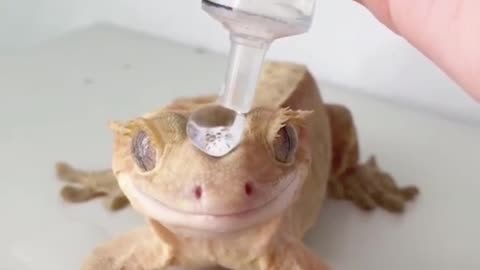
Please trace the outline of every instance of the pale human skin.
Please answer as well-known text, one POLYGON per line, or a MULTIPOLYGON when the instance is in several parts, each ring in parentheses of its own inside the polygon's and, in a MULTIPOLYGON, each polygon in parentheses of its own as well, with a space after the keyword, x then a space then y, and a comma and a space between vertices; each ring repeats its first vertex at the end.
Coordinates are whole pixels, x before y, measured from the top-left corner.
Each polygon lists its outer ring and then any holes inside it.
POLYGON ((254 109, 247 114, 247 122, 242 143, 229 154, 220 158, 211 157, 195 148, 186 136, 186 119, 197 108, 214 105, 214 97, 199 97, 179 99, 161 109, 123 123, 115 122, 111 124, 114 139, 112 171, 105 170, 95 173, 80 171, 64 163, 57 165, 58 176, 69 183, 62 190, 62 197, 73 202, 86 201, 100 195, 105 195, 104 205, 112 209, 124 206, 118 191, 122 191, 134 209, 146 218, 147 224, 98 246, 85 261, 82 270, 163 270, 170 266, 178 266, 187 268, 220 266, 232 270, 326 270, 327 264, 301 240, 316 221, 326 195, 336 199, 349 201, 361 209, 370 210, 380 207, 392 213, 402 213, 406 208, 406 203, 414 199, 419 191, 413 186, 400 187, 390 175, 379 168, 374 157, 361 164, 356 130, 351 113, 342 105, 324 103, 315 81, 305 66, 291 63, 267 62, 264 67, 255 98, 254 109))
POLYGON ((474 0, 356 0, 370 10, 378 20, 384 24, 397 34, 403 37, 433 62, 461 87, 480 103, 480 18, 479 14, 480 6, 480 1, 474 0))

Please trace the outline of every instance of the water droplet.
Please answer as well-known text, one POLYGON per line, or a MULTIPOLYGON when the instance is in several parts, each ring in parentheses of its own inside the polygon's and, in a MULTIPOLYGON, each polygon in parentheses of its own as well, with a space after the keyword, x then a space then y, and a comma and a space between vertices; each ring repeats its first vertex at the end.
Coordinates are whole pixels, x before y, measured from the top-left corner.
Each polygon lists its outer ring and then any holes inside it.
POLYGON ((211 106, 203 107, 192 114, 187 124, 187 134, 193 145, 208 155, 216 157, 220 157, 229 153, 240 144, 246 120, 244 115, 224 107, 217 105, 213 105, 211 106))

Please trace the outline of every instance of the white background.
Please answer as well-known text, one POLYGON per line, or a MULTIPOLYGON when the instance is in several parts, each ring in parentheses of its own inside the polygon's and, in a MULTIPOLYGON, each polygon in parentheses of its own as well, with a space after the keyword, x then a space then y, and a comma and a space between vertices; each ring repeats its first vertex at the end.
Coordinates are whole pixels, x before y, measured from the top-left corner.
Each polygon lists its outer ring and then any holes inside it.
MULTIPOLYGON (((308 34, 275 42, 267 57, 293 60, 308 64, 318 79, 358 91, 370 93, 415 107, 421 107, 459 119, 480 123, 480 107, 453 83, 428 60, 402 40, 378 23, 367 11, 351 0, 318 0, 316 17, 312 29, 308 34)), ((4 0, 0 4, 0 46, 6 54, 12 49, 31 45, 70 30, 98 22, 111 22, 145 32, 226 53, 229 47, 226 30, 200 10, 200 0, 178 0, 172 1, 158 0, 4 0)))

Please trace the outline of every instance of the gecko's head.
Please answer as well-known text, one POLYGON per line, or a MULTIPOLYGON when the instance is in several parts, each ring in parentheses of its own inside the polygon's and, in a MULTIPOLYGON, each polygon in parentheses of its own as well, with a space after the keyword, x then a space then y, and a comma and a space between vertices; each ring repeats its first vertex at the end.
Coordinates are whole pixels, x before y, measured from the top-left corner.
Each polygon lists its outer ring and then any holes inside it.
POLYGON ((308 113, 283 109, 255 109, 247 115, 245 128, 241 144, 227 155, 219 158, 209 156, 196 148, 188 139, 185 132, 188 114, 174 111, 163 111, 148 117, 139 118, 124 124, 111 124, 115 134, 113 169, 122 189, 136 210, 167 226, 212 233, 226 233, 246 229, 278 216, 290 206, 296 198, 310 166, 310 155, 304 122, 308 113))

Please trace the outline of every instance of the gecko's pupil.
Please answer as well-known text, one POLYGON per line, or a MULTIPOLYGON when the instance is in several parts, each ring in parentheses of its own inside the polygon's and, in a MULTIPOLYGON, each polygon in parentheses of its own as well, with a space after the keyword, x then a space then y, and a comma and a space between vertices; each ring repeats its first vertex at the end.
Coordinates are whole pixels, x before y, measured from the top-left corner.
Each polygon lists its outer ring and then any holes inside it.
POLYGON ((277 160, 284 163, 289 162, 293 159, 297 145, 297 135, 295 129, 291 125, 287 125, 281 128, 278 132, 278 136, 274 144, 275 154, 277 160))
POLYGON ((150 140, 150 139, 147 133, 143 131, 139 131, 132 139, 132 146, 131 150, 132 152, 133 158, 138 167, 139 167, 144 171, 148 171, 152 170, 155 166, 156 160, 156 151, 150 140))

